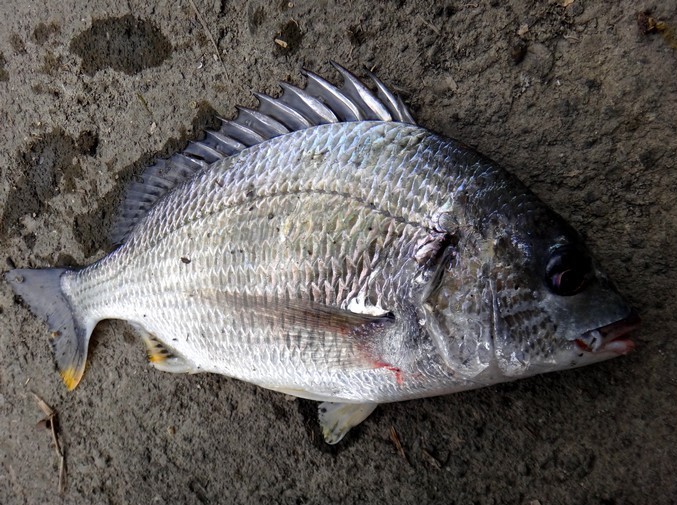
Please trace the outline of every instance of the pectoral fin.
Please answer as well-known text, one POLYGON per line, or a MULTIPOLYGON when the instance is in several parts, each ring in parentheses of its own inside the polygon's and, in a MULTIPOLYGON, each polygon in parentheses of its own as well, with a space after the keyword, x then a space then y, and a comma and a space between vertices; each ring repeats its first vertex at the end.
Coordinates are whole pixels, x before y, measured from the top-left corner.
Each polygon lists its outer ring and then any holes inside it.
POLYGON ((390 334, 397 330, 397 321, 391 312, 379 316, 357 313, 336 307, 305 300, 296 300, 263 295, 234 294, 223 290, 203 289, 192 293, 205 303, 228 307, 232 310, 241 310, 248 315, 250 331, 257 328, 270 334, 275 338, 284 340, 288 350, 299 353, 303 361, 321 363, 330 369, 367 369, 380 368, 386 360, 379 353, 378 344, 388 339, 390 334))
POLYGON ((318 406, 318 413, 319 421, 325 441, 329 444, 335 444, 342 440, 349 430, 363 421, 374 411, 378 404, 374 403, 354 404, 343 403, 323 402, 318 406))

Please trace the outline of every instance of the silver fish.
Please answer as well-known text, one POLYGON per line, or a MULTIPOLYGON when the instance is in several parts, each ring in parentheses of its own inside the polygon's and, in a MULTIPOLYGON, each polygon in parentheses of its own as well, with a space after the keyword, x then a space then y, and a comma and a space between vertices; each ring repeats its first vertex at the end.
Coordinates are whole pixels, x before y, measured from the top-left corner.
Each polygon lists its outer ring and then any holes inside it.
POLYGON ((121 319, 130 322, 143 337, 152 364, 159 370, 184 373, 213 372, 295 396, 320 401, 319 416, 326 442, 336 443, 380 403, 440 395, 596 362, 630 352, 634 343, 625 335, 637 324, 637 316, 612 285, 577 233, 512 175, 487 158, 461 144, 417 126, 402 101, 372 75, 375 92, 337 64, 344 83, 340 89, 309 71, 305 90, 284 83, 281 98, 258 95, 259 110, 240 109, 239 116, 171 158, 156 161, 128 190, 114 238, 119 247, 107 256, 83 269, 14 269, 4 277, 35 314, 47 320, 58 367, 68 389, 73 389, 83 376, 89 337, 98 320, 121 319))

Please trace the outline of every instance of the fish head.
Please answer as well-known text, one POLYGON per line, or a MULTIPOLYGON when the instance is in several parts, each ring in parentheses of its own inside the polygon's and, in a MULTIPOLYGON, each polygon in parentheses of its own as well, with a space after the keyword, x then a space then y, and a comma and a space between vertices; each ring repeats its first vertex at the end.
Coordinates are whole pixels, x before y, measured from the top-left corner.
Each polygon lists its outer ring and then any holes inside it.
POLYGON ((510 234, 494 240, 490 295, 493 318, 493 344, 496 363, 504 376, 515 377, 577 367, 623 355, 631 351, 635 345, 626 335, 640 323, 637 314, 624 299, 575 231, 550 210, 540 221, 526 227, 512 228, 510 234))

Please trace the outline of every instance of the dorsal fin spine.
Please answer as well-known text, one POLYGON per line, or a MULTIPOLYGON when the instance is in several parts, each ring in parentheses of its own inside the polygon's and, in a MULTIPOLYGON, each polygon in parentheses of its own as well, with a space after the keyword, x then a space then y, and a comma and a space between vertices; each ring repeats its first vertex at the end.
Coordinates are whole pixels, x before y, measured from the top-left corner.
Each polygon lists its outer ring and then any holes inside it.
POLYGON ((311 127, 312 125, 308 120, 297 111, 279 100, 264 94, 254 93, 260 103, 259 108, 262 112, 277 120, 288 127, 292 131, 304 129, 311 127))
POLYGON ((271 138, 288 133, 290 130, 284 125, 273 118, 255 110, 242 107, 237 107, 239 114, 237 120, 242 122, 254 130, 265 138, 271 138))
POLYGON ((224 135, 217 131, 213 131, 209 130, 211 131, 207 131, 207 137, 211 137, 218 147, 222 148, 224 152, 224 157, 229 156, 238 152, 246 148, 246 146, 240 142, 236 140, 231 137, 224 135))
POLYGON ((309 121, 315 125, 338 122, 338 119, 332 111, 318 99, 310 95, 303 90, 297 87, 287 83, 279 83, 284 91, 281 99, 290 106, 295 108, 305 116, 309 121))
POLYGON ((344 79, 344 86, 346 90, 346 94, 355 102, 360 104, 365 112, 366 119, 377 119, 389 122, 392 118, 387 109, 357 78, 343 67, 335 62, 331 62, 334 67, 338 70, 344 79))
POLYGON ((407 122, 406 117, 401 114, 400 108, 402 104, 398 99, 372 72, 368 71, 367 72, 370 78, 377 88, 377 97, 388 109, 394 120, 402 122, 407 122))
POLYGON ((265 139, 258 133, 247 126, 236 121, 230 121, 220 118, 223 122, 219 132, 228 136, 248 147, 265 141, 265 139))
POLYGON ((308 80, 307 89, 309 93, 316 90, 315 94, 322 94, 325 101, 335 112, 341 121, 359 121, 365 119, 363 114, 359 107, 348 98, 335 86, 319 76, 309 71, 304 71, 308 80))
POLYGON ((287 133, 329 123, 369 120, 398 121, 414 124, 414 120, 399 96, 394 95, 381 81, 369 73, 376 87, 376 94, 369 90, 362 82, 340 65, 332 63, 344 80, 342 87, 337 87, 312 72, 304 71, 307 78, 307 87, 303 89, 281 82, 283 92, 279 99, 255 92, 259 102, 258 110, 239 108, 238 116, 233 120, 221 119, 222 125, 217 131, 207 130, 204 140, 190 142, 183 152, 175 154, 166 159, 159 159, 146 168, 140 179, 132 183, 127 190, 112 237, 113 244, 122 244, 135 227, 158 201, 182 183, 204 170, 211 164, 238 153, 247 148, 287 133))

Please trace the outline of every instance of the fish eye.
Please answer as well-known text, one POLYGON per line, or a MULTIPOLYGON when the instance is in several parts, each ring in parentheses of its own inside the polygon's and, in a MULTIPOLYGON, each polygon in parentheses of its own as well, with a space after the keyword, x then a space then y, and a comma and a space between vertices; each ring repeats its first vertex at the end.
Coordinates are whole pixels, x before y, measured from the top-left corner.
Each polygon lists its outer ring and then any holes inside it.
POLYGON ((554 293, 561 296, 571 296, 581 291, 591 279, 593 275, 592 270, 592 263, 590 257, 586 254, 576 249, 568 247, 562 247, 553 252, 546 267, 546 283, 549 289, 554 293))

